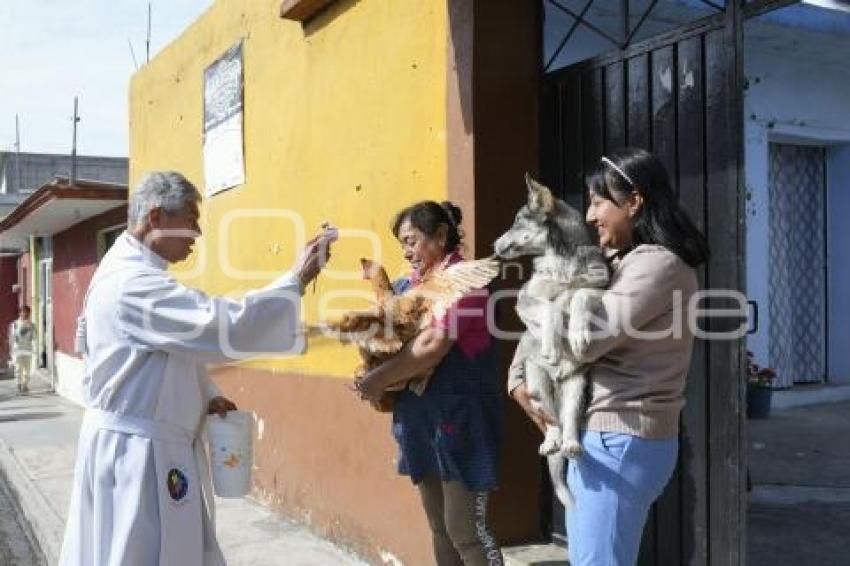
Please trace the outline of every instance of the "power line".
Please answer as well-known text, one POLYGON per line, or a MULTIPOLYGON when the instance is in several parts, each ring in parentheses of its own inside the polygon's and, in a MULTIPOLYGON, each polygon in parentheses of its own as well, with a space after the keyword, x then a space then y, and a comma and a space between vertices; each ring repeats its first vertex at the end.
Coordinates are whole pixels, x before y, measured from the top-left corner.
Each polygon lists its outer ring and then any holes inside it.
POLYGON ((73 123, 73 136, 71 160, 71 168, 70 185, 74 185, 76 180, 77 164, 77 125, 80 121, 80 118, 78 114, 78 97, 74 97, 74 114, 72 119, 73 123))
POLYGON ((16 139, 15 143, 16 157, 17 187, 18 192, 21 192, 23 188, 21 167, 20 160, 20 151, 21 147, 20 140, 20 132, 19 117, 17 113, 15 116, 16 139))
POLYGON ((151 17, 152 11, 151 2, 148 2, 148 14, 147 25, 146 48, 146 63, 149 63, 150 59, 150 51, 151 29, 151 17))
POLYGON ((139 68, 136 56, 133 47, 131 40, 128 37, 128 44, 133 61, 136 71, 139 68))

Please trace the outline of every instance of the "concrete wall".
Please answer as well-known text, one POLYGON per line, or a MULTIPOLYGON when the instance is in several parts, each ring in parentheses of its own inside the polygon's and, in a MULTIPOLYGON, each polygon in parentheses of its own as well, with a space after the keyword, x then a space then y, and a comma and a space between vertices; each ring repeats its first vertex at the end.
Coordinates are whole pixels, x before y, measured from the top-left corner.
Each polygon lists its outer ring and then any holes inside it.
MULTIPOLYGON (((280 0, 220 1, 131 80, 131 181, 148 169, 177 168, 202 187, 203 70, 227 49, 244 37, 245 100, 244 139, 247 184, 204 200, 201 223, 204 235, 194 255, 175 272, 188 284, 218 295, 263 284, 292 263, 296 250, 290 222, 271 216, 236 220, 226 237, 220 224, 226 214, 243 209, 298 211, 310 232, 328 218, 342 228, 373 231, 381 248, 374 252, 364 237, 342 237, 328 268, 353 274, 359 257, 377 255, 394 275, 402 269, 402 257, 388 227, 392 213, 418 199, 445 199, 446 193, 447 3, 412 0, 340 0, 305 26, 277 18, 280 0), (263 272, 255 277, 236 277, 223 269, 220 253, 238 269, 263 272)), ((256 415, 254 495, 306 523, 325 535, 343 541, 376 561, 394 557, 412 565, 432 562, 428 530, 418 497, 409 480, 396 475, 389 417, 372 411, 344 388, 358 362, 356 352, 325 340, 312 340, 307 355, 283 361, 260 361, 220 369, 215 373, 226 394, 256 415)), ((319 299, 332 290, 367 289, 362 282, 328 275, 319 280, 316 294, 308 292, 304 300, 306 320, 316 321, 319 299)), ((339 308, 362 306, 363 301, 346 300, 334 304, 339 308)))
MULTIPOLYGON (((748 197, 747 210, 747 295, 760 305, 760 331, 748 338, 748 346, 755 354, 758 363, 769 365, 769 295, 768 278, 769 270, 768 237, 769 218, 768 181, 768 145, 770 141, 825 145, 839 144, 850 140, 850 114, 846 102, 850 92, 850 69, 845 65, 819 64, 817 59, 806 59, 764 48, 759 43, 748 42, 745 54, 745 72, 749 86, 745 94, 745 162, 748 197)), ((830 302, 831 331, 833 342, 850 333, 850 318, 835 311, 836 302, 830 302)), ((850 240, 846 222, 833 222, 829 237, 834 247, 850 240)), ((830 171, 847 170, 846 153, 832 153, 827 166, 830 171)), ((834 291, 847 288, 850 280, 843 275, 846 271, 833 269, 830 285, 834 291)), ((835 365, 830 360, 830 376, 837 381, 850 378, 845 365, 835 365)), ((838 191, 846 190, 838 186, 838 177, 832 176, 828 185, 828 199, 832 202, 838 191)), ((836 355, 836 346, 831 348, 830 358, 836 355)), ((835 263, 837 254, 832 254, 831 261, 835 263)))
MULTIPOLYGON (((179 269, 185 282, 218 294, 263 284, 292 263, 295 253, 291 222, 273 217, 236 219, 227 239, 223 238, 222 220, 235 210, 296 210, 311 233, 328 218, 344 229, 371 229, 379 238, 381 258, 392 275, 400 272, 403 260, 388 228, 393 212, 424 197, 440 200, 446 197, 446 13, 445 2, 416 2, 340 1, 304 29, 299 24, 277 18, 278 0, 218 3, 131 80, 131 181, 136 181, 144 170, 176 168, 202 187, 202 147, 203 69, 240 39, 244 38, 245 93, 244 138, 247 184, 205 200, 201 222, 205 235, 195 256, 179 269), (214 256, 203 255, 205 249, 225 256, 236 270, 261 271, 260 275, 237 278, 214 256)), ((352 351, 330 346, 288 364, 263 364, 266 369, 288 367, 347 377, 356 358, 352 351)), ((375 254, 365 237, 342 239, 330 266, 333 270, 356 270, 357 257, 375 254)), ((320 290, 363 288, 362 283, 325 277, 320 290)), ((308 318, 315 318, 318 293, 305 299, 308 318)), ((363 303, 339 302, 340 309, 363 303)))
POLYGON ((830 381, 837 383, 850 383, 850 292, 850 255, 847 251, 847 245, 850 240, 850 225, 847 221, 847 213, 850 209, 850 144, 832 146, 828 152, 828 209, 827 207, 829 269, 828 290, 828 303, 829 307, 828 322, 829 339, 828 346, 828 374, 830 381))
MULTIPOLYGON (((19 158, 12 152, 0 152, 0 204, 7 202, 19 202, 21 193, 28 193, 39 188, 55 176, 71 176, 71 157, 67 155, 28 153, 21 153, 19 158), (19 160, 21 173, 19 178, 17 170, 19 160)), ((124 158, 89 156, 77 156, 77 178, 126 184, 128 177, 128 160, 124 158)))
POLYGON ((81 406, 85 406, 82 388, 82 384, 85 374, 85 366, 84 361, 77 357, 60 351, 56 351, 54 359, 55 371, 56 375, 55 388, 56 392, 63 397, 81 406))

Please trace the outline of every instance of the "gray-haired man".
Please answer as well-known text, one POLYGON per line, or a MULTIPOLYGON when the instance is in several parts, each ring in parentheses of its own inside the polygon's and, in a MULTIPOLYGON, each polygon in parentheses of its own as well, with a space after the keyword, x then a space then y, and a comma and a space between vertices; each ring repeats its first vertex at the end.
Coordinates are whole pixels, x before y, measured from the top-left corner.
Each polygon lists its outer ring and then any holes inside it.
POLYGON ((199 233, 199 192, 189 181, 176 172, 157 172, 146 175, 130 199, 127 231, 121 235, 103 259, 90 284, 78 332, 78 344, 85 353, 86 370, 83 388, 88 408, 80 435, 73 493, 60 564, 217 565, 224 564, 212 521, 213 504, 206 453, 199 440, 204 415, 235 409, 206 375, 205 363, 226 361, 261 353, 300 353, 300 297, 305 285, 317 276, 326 261, 335 232, 332 228, 309 242, 293 270, 262 289, 248 292, 241 301, 211 297, 177 283, 167 270, 167 265, 187 258, 199 233))

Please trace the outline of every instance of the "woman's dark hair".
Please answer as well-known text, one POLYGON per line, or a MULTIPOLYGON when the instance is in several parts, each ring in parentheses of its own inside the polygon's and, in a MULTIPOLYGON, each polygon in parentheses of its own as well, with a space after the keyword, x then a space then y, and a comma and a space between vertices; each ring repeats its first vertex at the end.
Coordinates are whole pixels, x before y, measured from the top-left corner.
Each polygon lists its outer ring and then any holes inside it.
POLYGON ((447 228, 447 237, 444 252, 452 252, 460 246, 463 238, 463 233, 460 227, 462 220, 462 212, 459 207, 448 201, 440 203, 433 201, 422 201, 405 208, 395 215, 392 225, 392 232, 397 239, 402 223, 409 220, 411 225, 430 238, 435 237, 440 226, 444 224, 447 228))
POLYGON ((609 154, 586 176, 586 184, 591 193, 621 205, 634 190, 643 197, 643 206, 635 221, 633 231, 633 245, 653 244, 662 246, 675 254, 692 268, 706 262, 710 254, 707 240, 680 206, 671 185, 666 169, 658 158, 644 149, 626 148, 609 154))

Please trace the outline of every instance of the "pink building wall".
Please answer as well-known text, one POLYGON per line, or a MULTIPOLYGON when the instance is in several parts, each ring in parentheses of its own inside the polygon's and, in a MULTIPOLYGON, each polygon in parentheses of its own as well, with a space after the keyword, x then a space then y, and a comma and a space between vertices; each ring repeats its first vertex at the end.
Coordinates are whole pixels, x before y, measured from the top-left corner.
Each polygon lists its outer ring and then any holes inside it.
POLYGON ((92 276, 99 262, 97 242, 97 231, 126 222, 126 206, 123 205, 104 213, 86 220, 54 235, 53 242, 53 304, 54 346, 56 351, 75 356, 74 349, 74 338, 77 318, 82 308, 85 294, 92 276))

